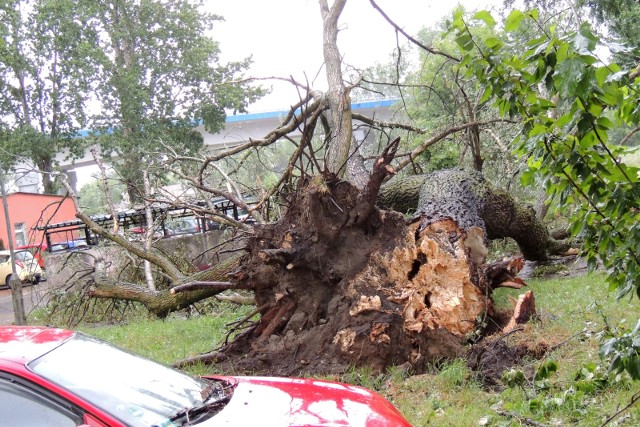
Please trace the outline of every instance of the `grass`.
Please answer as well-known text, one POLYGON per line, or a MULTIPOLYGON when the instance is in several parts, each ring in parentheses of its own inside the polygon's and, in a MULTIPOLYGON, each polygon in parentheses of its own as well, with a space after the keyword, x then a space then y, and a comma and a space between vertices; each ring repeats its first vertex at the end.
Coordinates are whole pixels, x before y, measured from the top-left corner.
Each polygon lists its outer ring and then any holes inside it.
MULTIPOLYGON (((82 324, 75 328, 89 334, 146 357, 168 365, 180 360, 210 352, 224 342, 228 328, 227 324, 244 318, 252 309, 247 306, 238 306, 227 303, 218 303, 215 307, 215 313, 211 315, 199 315, 186 318, 176 315, 172 315, 163 320, 138 317, 135 322, 119 325, 108 325, 82 324)), ((212 367, 196 366, 189 369, 192 374, 199 374, 212 373, 212 367)))
MULTIPOLYGON (((599 338, 607 323, 611 325, 624 324, 633 325, 640 316, 639 301, 626 299, 618 301, 608 292, 603 273, 572 277, 536 278, 527 283, 535 294, 539 318, 526 325, 524 330, 504 338, 510 346, 524 343, 556 348, 542 360, 529 360, 520 368, 524 372, 533 372, 545 363, 557 363, 557 371, 537 383, 525 382, 520 386, 494 391, 484 389, 462 358, 434 366, 425 374, 411 376, 395 367, 382 375, 361 367, 350 370, 340 380, 377 390, 391 401, 414 426, 509 426, 532 425, 561 426, 600 426, 606 418, 625 406, 640 389, 640 384, 634 383, 624 376, 606 377, 605 372, 607 364, 598 357, 599 338)), ((181 359, 212 350, 222 342, 227 324, 246 315, 251 309, 218 303, 214 315, 196 316, 186 319, 175 316, 162 320, 140 319, 131 324, 102 326, 82 325, 78 329, 155 360, 169 364, 181 359)), ((499 289, 495 295, 498 307, 508 307, 523 290, 499 289)), ((640 403, 615 419, 625 421, 625 425, 640 425, 640 403)), ((193 369, 192 373, 202 374, 213 372, 211 367, 200 366, 193 369)))

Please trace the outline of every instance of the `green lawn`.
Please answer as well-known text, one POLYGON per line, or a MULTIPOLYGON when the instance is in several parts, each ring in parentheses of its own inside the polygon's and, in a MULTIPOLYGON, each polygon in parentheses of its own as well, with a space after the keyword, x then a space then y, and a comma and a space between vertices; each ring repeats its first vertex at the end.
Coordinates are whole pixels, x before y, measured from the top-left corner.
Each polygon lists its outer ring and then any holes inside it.
MULTIPOLYGON (((634 324, 640 317, 640 308, 637 299, 616 301, 608 292, 603 273, 564 278, 561 270, 556 278, 529 280, 529 287, 535 294, 539 318, 526 325, 525 330, 504 338, 510 346, 525 342, 551 349, 542 360, 528 360, 519 368, 525 373, 533 372, 545 363, 555 362, 558 370, 536 384, 526 381, 518 387, 492 391, 484 389, 463 360, 456 360, 433 366, 427 374, 409 376, 397 368, 378 376, 366 369, 355 369, 338 379, 375 389, 392 401, 414 426, 440 425, 445 426, 509 426, 532 425, 563 426, 599 426, 608 417, 627 404, 635 393, 640 392, 640 384, 632 382, 624 375, 606 377, 606 362, 599 359, 598 350, 605 325, 634 324)), ((104 326, 80 325, 77 329, 166 364, 215 349, 225 338, 227 324, 245 316, 252 308, 218 303, 212 315, 200 315, 187 318, 172 316, 164 321, 140 318, 129 324, 104 326)), ((624 420, 626 425, 640 425, 640 403, 613 420, 624 420)), ((524 291, 498 289, 495 294, 497 305, 504 307, 511 305, 511 299, 524 291)), ((199 366, 190 371, 200 374, 215 372, 215 367, 199 366)))

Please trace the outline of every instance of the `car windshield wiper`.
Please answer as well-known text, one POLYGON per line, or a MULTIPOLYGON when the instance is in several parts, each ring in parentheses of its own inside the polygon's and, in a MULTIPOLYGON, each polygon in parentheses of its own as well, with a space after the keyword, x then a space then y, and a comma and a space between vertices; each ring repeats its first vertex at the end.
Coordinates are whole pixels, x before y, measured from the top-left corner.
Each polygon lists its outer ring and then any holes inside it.
POLYGON ((230 400, 231 396, 227 396, 221 396, 206 402, 201 405, 190 408, 186 408, 177 412, 168 419, 172 422, 174 422, 178 420, 185 419, 185 423, 181 424, 186 427, 198 419, 201 414, 208 413, 206 414, 212 413, 212 415, 222 410, 230 400))
POLYGON ((220 383, 214 382, 203 389, 201 393, 203 400, 201 405, 190 408, 185 408, 176 412, 176 413, 169 417, 170 422, 174 422, 178 420, 185 419, 183 426, 187 426, 201 418, 198 416, 206 413, 209 417, 214 415, 225 407, 230 400, 233 394, 234 384, 227 388, 220 383))

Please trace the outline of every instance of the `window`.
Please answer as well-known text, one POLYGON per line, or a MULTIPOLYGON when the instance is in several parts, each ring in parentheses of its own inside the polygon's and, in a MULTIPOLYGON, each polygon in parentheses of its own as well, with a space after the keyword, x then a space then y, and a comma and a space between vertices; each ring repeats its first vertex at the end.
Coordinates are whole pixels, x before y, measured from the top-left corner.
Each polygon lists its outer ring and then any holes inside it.
POLYGON ((14 225, 15 233, 16 245, 19 246, 23 246, 27 244, 27 239, 26 224, 24 223, 17 223, 14 225))
POLYGON ((83 423, 83 418, 30 388, 15 382, 11 382, 5 378, 0 378, 0 419, 1 424, 14 427, 31 427, 35 426, 44 427, 75 427, 83 423))

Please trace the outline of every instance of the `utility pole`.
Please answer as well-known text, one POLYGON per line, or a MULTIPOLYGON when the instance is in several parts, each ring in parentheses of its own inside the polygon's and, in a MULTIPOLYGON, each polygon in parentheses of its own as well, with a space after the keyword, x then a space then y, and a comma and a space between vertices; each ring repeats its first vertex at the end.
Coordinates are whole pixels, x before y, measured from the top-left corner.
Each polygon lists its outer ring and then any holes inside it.
POLYGON ((26 318, 22 290, 22 284, 17 274, 16 270, 14 248, 13 236, 5 188, 4 175, 4 171, 0 165, 0 189, 2 196, 2 200, 5 216, 6 227, 8 239, 8 243, 10 254, 10 258, 12 269, 12 274, 9 281, 9 284, 11 288, 15 323, 17 325, 26 325, 26 318))

